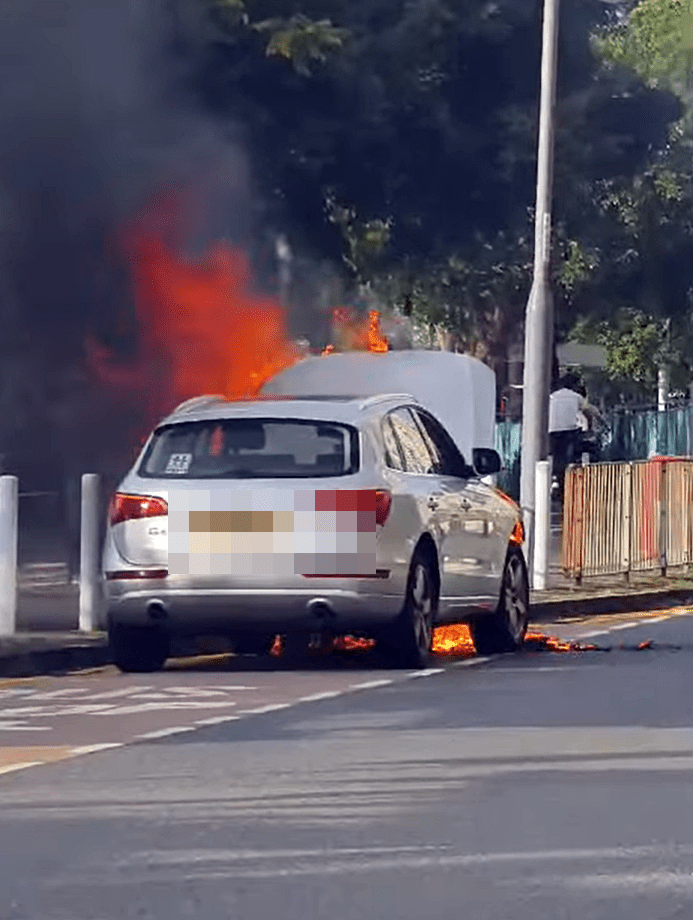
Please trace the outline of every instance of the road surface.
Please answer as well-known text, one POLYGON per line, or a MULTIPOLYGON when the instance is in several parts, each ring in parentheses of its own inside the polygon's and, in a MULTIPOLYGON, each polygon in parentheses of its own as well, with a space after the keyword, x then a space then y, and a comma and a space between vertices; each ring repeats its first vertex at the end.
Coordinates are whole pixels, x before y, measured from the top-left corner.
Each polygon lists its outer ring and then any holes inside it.
POLYGON ((121 920, 125 918, 231 920, 401 920, 622 920, 691 919, 693 909, 693 611, 673 610, 655 614, 604 617, 545 630, 598 646, 593 651, 534 651, 488 659, 466 656, 440 659, 426 672, 383 671, 366 653, 292 669, 283 663, 219 658, 182 662, 159 675, 123 676, 108 668, 66 677, 0 682, 0 920, 121 920))

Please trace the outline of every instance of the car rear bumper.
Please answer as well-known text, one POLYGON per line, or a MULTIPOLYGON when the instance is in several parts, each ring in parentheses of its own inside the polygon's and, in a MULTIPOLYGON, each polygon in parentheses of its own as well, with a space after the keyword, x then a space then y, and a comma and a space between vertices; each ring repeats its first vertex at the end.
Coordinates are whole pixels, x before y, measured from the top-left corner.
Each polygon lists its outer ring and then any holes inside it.
POLYGON ((393 622, 403 607, 403 594, 376 592, 366 581, 359 583, 352 579, 337 580, 298 587, 228 588, 194 588, 140 579, 105 583, 105 610, 107 626, 157 624, 173 633, 190 635, 203 632, 215 632, 231 634, 236 630, 259 630, 272 632, 315 631, 326 628, 339 632, 364 630, 393 622))

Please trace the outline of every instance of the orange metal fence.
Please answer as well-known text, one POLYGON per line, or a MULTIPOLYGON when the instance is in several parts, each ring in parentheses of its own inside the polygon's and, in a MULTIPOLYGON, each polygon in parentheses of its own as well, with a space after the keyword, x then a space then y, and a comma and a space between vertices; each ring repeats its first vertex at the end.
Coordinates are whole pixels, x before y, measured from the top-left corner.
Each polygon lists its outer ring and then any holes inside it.
POLYGON ((668 566, 680 566, 693 562, 693 459, 658 457, 647 461, 597 464, 571 467, 566 471, 562 542, 562 567, 565 574, 579 581, 583 578, 658 569, 665 573, 668 566))

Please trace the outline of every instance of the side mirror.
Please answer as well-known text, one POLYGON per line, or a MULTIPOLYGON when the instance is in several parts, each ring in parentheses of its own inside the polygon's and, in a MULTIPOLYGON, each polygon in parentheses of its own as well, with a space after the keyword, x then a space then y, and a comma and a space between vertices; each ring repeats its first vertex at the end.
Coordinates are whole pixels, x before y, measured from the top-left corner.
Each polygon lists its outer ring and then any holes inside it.
POLYGON ((502 470, 502 464, 500 456, 495 450, 487 448, 474 448, 472 452, 472 458, 473 466, 477 474, 482 477, 496 474, 502 470))

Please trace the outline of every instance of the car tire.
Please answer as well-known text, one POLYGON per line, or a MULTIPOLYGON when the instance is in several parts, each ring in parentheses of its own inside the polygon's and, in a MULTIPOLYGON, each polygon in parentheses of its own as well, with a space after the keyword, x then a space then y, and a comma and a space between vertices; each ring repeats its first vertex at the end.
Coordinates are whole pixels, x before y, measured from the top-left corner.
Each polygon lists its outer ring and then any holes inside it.
POLYGON ((470 630, 477 653, 481 655, 501 654, 518 650, 523 644, 529 617, 529 591, 527 571, 521 551, 511 550, 508 554, 504 568, 499 603, 495 613, 480 617, 470 622, 470 630))
POLYGON ((167 636, 159 629, 155 627, 132 627, 114 626, 109 631, 109 642, 114 664, 124 673, 149 673, 161 670, 169 654, 169 644, 167 636))
POLYGON ((273 634, 248 634, 232 638, 233 649, 236 655, 269 655, 274 645, 276 636, 273 634))
POLYGON ((437 582, 435 564, 431 558, 431 554, 420 548, 415 551, 410 568, 407 584, 404 607, 394 625, 382 635, 381 641, 391 662, 397 666, 415 668, 425 668, 429 660, 433 636, 433 627, 437 606, 437 582))

